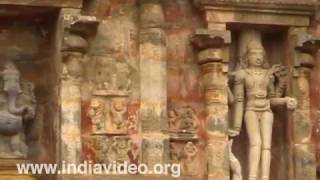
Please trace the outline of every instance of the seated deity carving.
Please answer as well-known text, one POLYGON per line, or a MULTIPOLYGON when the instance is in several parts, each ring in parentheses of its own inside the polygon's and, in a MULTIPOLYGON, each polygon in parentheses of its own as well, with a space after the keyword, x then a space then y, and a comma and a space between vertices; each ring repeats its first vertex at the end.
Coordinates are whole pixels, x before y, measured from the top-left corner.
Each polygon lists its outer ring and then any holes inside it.
POLYGON ((168 113, 168 118, 169 128, 170 132, 183 133, 189 133, 194 134, 197 128, 198 119, 194 110, 189 106, 185 106, 178 108, 170 109, 168 113))

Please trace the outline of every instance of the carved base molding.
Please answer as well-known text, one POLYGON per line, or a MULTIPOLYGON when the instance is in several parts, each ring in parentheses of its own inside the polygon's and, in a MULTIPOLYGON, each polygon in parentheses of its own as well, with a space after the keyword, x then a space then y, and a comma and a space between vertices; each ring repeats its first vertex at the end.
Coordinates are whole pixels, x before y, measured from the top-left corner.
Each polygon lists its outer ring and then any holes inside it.
POLYGON ((32 163, 26 160, 10 159, 0 159, 0 179, 3 180, 34 180, 38 179, 38 178, 31 174, 19 174, 16 164, 23 164, 32 163))

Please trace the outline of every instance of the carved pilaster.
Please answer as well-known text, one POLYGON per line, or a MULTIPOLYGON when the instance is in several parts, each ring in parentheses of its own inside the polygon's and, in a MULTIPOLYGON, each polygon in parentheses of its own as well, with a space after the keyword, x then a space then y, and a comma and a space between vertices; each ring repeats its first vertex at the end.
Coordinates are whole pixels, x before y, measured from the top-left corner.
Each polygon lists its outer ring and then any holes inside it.
POLYGON ((89 45, 88 38, 96 28, 97 22, 94 17, 81 16, 77 10, 71 10, 65 9, 62 11, 64 34, 63 38, 62 53, 63 59, 62 68, 61 87, 60 91, 61 95, 61 118, 61 153, 60 160, 69 163, 80 163, 82 158, 81 143, 81 92, 80 84, 83 79, 84 65, 87 59, 87 53, 89 45))
POLYGON ((227 72, 228 52, 227 44, 231 43, 231 35, 229 31, 225 30, 217 30, 218 28, 214 30, 205 29, 197 30, 191 41, 198 52, 198 61, 202 74, 201 82, 203 91, 206 111, 206 125, 208 136, 209 137, 207 150, 208 156, 208 171, 209 179, 229 179, 228 151, 227 130, 228 125, 227 121, 228 105, 228 82, 227 72))
POLYGON ((289 37, 291 49, 291 55, 293 58, 294 69, 293 70, 293 77, 294 77, 291 81, 292 86, 291 91, 292 95, 298 100, 298 105, 291 119, 293 130, 292 139, 293 137, 292 151, 294 158, 293 165, 292 165, 294 174, 293 176, 297 179, 305 179, 305 178, 313 180, 316 179, 316 164, 314 144, 311 141, 312 125, 311 118, 310 95, 310 74, 314 65, 314 56, 318 48, 320 43, 319 38, 307 33, 305 29, 301 28, 291 28, 289 32, 289 37))
POLYGON ((167 120, 166 116, 167 112, 167 80, 166 43, 166 38, 164 30, 164 16, 162 7, 159 0, 142 0, 140 3, 140 40, 139 44, 140 54, 140 102, 141 100, 140 109, 140 116, 142 136, 142 145, 143 149, 141 157, 141 161, 151 167, 156 163, 164 163, 168 161, 169 137, 163 133, 163 130, 167 129, 167 120))

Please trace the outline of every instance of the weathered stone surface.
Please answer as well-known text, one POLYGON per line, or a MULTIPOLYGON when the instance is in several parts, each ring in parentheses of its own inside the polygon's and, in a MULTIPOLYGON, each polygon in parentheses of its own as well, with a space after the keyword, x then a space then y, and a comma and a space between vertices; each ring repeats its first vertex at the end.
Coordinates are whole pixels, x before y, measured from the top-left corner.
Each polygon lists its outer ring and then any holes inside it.
MULTIPOLYGON (((232 43, 231 42, 231 35, 230 31, 223 30, 207 29, 196 29, 196 31, 194 35, 191 39, 192 44, 197 48, 203 50, 201 49, 214 48, 221 48, 223 45, 232 43)), ((209 50, 204 50, 207 51, 209 50)))
POLYGON ((62 150, 61 155, 64 161, 72 163, 80 163, 81 159, 81 130, 80 132, 81 126, 81 95, 80 91, 79 86, 65 82, 66 83, 62 83, 61 92, 61 105, 62 115, 61 136, 62 150))
POLYGON ((207 149, 208 157, 207 155, 208 165, 208 180, 213 180, 217 179, 226 180, 230 179, 229 170, 229 163, 228 150, 229 152, 228 142, 224 140, 214 140, 212 139, 208 141, 207 149))
POLYGON ((309 6, 315 5, 317 1, 313 0, 307 0, 303 1, 295 0, 198 0, 198 3, 208 4, 212 3, 212 4, 221 2, 225 2, 240 3, 238 4, 245 3, 250 3, 265 4, 269 4, 286 5, 311 5, 309 6))
POLYGON ((16 5, 33 6, 42 6, 46 7, 50 6, 55 7, 66 7, 81 8, 82 6, 82 0, 19 0, 15 1, 7 0, 1 0, 0 3, 0 4, 7 5, 16 5))
MULTIPOLYGON (((231 179, 230 168, 230 150, 228 138, 229 108, 232 100, 238 100, 246 97, 231 98, 228 88, 233 82, 228 73, 239 68, 236 63, 242 59, 245 46, 237 47, 242 42, 239 32, 252 27, 262 33, 261 37, 270 65, 281 63, 276 70, 276 84, 280 87, 270 95, 276 97, 293 95, 298 101, 298 111, 286 113, 283 107, 272 109, 275 116, 274 136, 271 150, 272 154, 270 180, 295 179, 315 179, 315 161, 312 144, 318 141, 319 131, 318 101, 319 67, 315 57, 319 44, 317 36, 306 33, 314 30, 310 26, 316 8, 313 0, 302 1, 294 0, 197 0, 193 1, 173 0, 104 0, 32 1, 28 0, 16 1, 0 0, 1 11, 0 56, 5 52, 18 59, 17 66, 25 78, 35 83, 35 92, 40 104, 36 114, 39 121, 35 127, 28 127, 27 141, 30 148, 30 158, 46 162, 53 162, 63 160, 71 163, 89 159, 94 162, 127 161, 134 163, 144 162, 151 166, 157 163, 177 162, 182 165, 182 177, 178 178, 183 180, 210 179, 231 179), (67 35, 63 46, 59 44, 62 40, 62 27, 67 35), (61 54, 62 56, 61 72, 59 71, 61 54), (290 26, 295 26, 293 35, 290 26), (101 21, 97 31, 98 19, 101 21)), ((246 147, 249 143, 245 130, 235 141, 233 150, 243 169, 243 178, 247 180, 249 165, 246 147)), ((137 175, 62 176, 61 179, 90 179, 94 180, 111 179, 175 179, 169 175, 137 175)), ((0 162, 0 178, 16 179, 21 178, 8 168, 1 165, 7 162, 3 158, 0 162)), ((45 175, 45 179, 57 179, 45 175)), ((1 143, 0 151, 6 146, 1 143)), ((33 176, 20 177, 25 179, 33 176)), ((320 148, 316 146, 318 153, 320 148)))
POLYGON ((181 175, 184 176, 189 176, 198 177, 200 176, 202 172, 198 170, 203 166, 201 166, 200 159, 199 157, 201 152, 197 141, 190 141, 186 140, 188 141, 171 141, 170 144, 170 162, 172 163, 176 163, 180 164, 181 168, 181 175))
POLYGON ((260 24, 269 24, 278 25, 297 26, 308 26, 310 23, 309 18, 308 16, 296 15, 281 15, 281 16, 273 14, 260 14, 252 13, 240 12, 222 11, 218 10, 216 11, 212 11, 208 12, 206 16, 207 20, 209 23, 209 27, 211 26, 210 23, 239 23, 260 24))
POLYGON ((315 180, 316 178, 316 162, 314 150, 314 146, 310 144, 295 144, 294 147, 295 163, 294 167, 295 173, 295 178, 298 179, 302 179, 315 180))
POLYGON ((6 180, 35 180, 38 178, 30 173, 28 174, 19 174, 19 173, 16 168, 16 164, 18 163, 23 164, 28 163, 32 163, 26 160, 19 160, 15 159, 7 160, 2 159, 0 163, 0 178, 6 180))
POLYGON ((147 164, 147 166, 152 168, 155 164, 164 164, 169 162, 169 136, 164 135, 160 133, 153 133, 151 134, 147 134, 143 135, 142 140, 142 147, 143 151, 141 153, 141 161, 139 162, 147 164))

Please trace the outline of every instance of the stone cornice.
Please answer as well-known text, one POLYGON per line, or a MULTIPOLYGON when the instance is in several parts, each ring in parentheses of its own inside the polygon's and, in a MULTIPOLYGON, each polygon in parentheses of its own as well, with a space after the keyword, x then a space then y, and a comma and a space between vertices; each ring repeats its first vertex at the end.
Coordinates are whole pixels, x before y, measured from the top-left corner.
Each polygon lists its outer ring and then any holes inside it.
POLYGON ((255 0, 194 0, 195 5, 197 6, 199 10, 203 11, 207 22, 216 23, 240 23, 263 24, 285 25, 294 26, 309 26, 311 17, 313 17, 319 4, 313 0, 301 1, 294 0, 288 1, 281 0, 277 1, 273 0, 270 1, 264 0, 259 1, 255 0))

